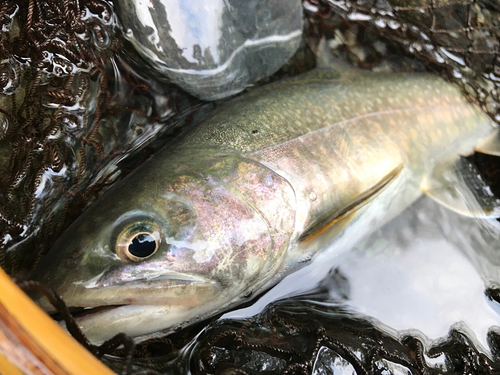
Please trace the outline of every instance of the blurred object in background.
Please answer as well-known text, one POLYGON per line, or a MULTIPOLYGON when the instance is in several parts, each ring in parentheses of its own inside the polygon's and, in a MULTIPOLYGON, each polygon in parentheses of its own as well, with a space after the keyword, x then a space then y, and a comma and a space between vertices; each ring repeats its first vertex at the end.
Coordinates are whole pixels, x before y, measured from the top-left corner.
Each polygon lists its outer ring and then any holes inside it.
POLYGON ((303 21, 303 14, 300 0, 214 0, 205 3, 193 0, 155 0, 148 2, 137 0, 122 0, 115 3, 118 17, 124 29, 125 36, 153 67, 154 71, 163 75, 193 95, 204 100, 215 100, 236 94, 257 81, 274 73, 291 58, 299 46, 302 37, 303 21))

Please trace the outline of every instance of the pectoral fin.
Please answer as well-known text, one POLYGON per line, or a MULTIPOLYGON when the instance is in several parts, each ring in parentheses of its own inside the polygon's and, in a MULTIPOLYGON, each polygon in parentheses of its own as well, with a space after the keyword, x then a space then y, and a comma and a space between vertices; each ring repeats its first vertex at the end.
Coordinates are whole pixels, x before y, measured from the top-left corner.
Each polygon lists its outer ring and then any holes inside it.
POLYGON ((388 184, 396 178, 404 166, 400 165, 385 176, 374 186, 360 195, 352 202, 341 209, 337 209, 315 221, 313 225, 306 229, 299 238, 299 241, 304 242, 310 242, 328 232, 328 237, 332 237, 337 234, 349 223, 351 218, 358 212, 360 208, 364 206, 380 193, 388 184))
POLYGON ((425 182, 422 188, 423 192, 437 202, 450 209, 465 216, 483 218, 496 218, 500 217, 500 199, 496 198, 489 187, 485 182, 477 168, 474 164, 465 158, 460 157, 441 163, 435 167, 430 176, 425 182))
POLYGON ((482 153, 495 156, 500 156, 500 130, 498 127, 494 132, 483 140, 482 140, 476 145, 475 150, 482 153))

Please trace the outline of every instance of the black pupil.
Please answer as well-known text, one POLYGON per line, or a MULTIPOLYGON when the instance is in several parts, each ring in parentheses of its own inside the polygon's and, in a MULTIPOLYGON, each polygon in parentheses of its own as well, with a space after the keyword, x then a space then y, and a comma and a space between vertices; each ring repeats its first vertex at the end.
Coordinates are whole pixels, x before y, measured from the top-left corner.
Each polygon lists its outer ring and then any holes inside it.
POLYGON ((134 256, 141 258, 147 257, 153 253, 156 249, 156 242, 154 238, 150 234, 142 233, 135 236, 129 245, 128 249, 130 253, 134 256))

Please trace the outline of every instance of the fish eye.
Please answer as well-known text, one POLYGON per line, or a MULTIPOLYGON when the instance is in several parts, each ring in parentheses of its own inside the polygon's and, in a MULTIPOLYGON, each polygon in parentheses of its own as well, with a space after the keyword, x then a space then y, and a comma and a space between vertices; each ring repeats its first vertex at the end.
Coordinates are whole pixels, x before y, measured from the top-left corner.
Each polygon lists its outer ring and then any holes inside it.
POLYGON ((123 260, 129 260, 134 262, 138 262, 148 258, 154 254, 155 254, 159 247, 160 243, 160 235, 159 228, 154 228, 157 226, 147 223, 143 223, 139 224, 136 224, 123 230, 118 237, 116 244, 116 254, 123 260))

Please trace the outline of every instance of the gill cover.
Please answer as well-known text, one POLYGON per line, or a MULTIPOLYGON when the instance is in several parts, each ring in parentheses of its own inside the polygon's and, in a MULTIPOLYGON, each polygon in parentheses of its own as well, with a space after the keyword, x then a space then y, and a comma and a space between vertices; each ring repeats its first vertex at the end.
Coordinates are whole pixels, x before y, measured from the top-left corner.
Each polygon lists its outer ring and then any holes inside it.
POLYGON ((295 210, 295 194, 286 180, 263 165, 232 152, 223 152, 212 149, 182 149, 177 151, 167 150, 169 157, 157 156, 126 178, 87 211, 68 229, 41 263, 35 274, 35 278, 55 288, 69 306, 87 307, 136 304, 177 306, 188 309, 214 301, 219 305, 226 305, 254 288, 267 283, 283 260, 294 228, 295 210))

